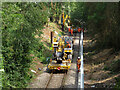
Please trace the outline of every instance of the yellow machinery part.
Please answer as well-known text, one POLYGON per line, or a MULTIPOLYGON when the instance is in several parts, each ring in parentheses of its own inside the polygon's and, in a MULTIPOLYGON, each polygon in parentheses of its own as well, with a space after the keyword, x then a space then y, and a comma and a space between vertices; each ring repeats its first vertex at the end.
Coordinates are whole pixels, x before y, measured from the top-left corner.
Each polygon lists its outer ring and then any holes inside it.
POLYGON ((54 37, 53 42, 56 42, 58 40, 55 38, 54 37))
POLYGON ((63 52, 72 52, 72 50, 66 50, 63 52))
POLYGON ((66 69, 68 70, 68 68, 69 70, 71 65, 66 66, 62 66, 58 65, 58 66, 54 66, 48 65, 48 68, 51 69, 58 69, 59 66, 61 68, 61 70, 66 69))

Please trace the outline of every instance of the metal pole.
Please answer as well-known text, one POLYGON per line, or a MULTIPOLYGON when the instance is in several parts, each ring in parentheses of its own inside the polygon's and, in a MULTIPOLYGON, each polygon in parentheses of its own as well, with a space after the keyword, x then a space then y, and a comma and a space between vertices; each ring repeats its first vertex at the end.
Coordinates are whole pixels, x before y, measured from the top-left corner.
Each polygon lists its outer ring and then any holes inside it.
POLYGON ((81 38, 81 33, 79 31, 79 55, 81 58, 81 42, 80 44, 81 38))
MULTIPOLYGON (((79 72, 78 74, 78 89, 76 90, 80 90, 81 86, 81 78, 79 77, 81 77, 79 72)), ((79 56, 81 56, 81 45, 80 41, 82 40, 80 40, 81 36, 80 38, 81 35, 79 31, 79 50, 80 48, 79 52, 79 56)))
POLYGON ((83 31, 81 31, 81 42, 80 40, 81 48, 81 69, 80 67, 81 73, 81 88, 80 86, 81 90, 84 90, 84 73, 83 60, 83 31))
POLYGON ((53 35, 53 32, 51 32, 51 45, 53 41, 53 37, 52 39, 53 35))

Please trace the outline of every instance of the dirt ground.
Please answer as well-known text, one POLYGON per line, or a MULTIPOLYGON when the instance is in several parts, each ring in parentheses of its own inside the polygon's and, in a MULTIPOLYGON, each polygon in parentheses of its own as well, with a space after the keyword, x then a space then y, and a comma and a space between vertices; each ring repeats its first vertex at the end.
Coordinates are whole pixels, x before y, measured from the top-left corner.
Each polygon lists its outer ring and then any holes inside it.
POLYGON ((104 49, 100 51, 96 52, 95 51, 94 44, 90 38, 89 35, 88 37, 86 33, 84 36, 84 71, 85 75, 84 77, 85 81, 84 79, 85 88, 114 88, 115 84, 116 86, 116 82, 115 78, 120 76, 120 74, 111 74, 110 71, 108 71, 104 70, 104 67, 109 65, 113 62, 111 61, 118 59, 120 55, 118 54, 117 56, 114 52, 112 48, 110 49, 104 49))

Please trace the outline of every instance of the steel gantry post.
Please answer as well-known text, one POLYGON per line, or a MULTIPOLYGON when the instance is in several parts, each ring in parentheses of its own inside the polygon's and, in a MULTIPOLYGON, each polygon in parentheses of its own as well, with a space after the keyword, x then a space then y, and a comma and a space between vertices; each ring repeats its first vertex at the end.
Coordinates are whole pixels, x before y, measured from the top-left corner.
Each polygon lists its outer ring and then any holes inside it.
POLYGON ((84 90, 84 72, 83 59, 83 29, 81 32, 81 41, 80 42, 81 46, 80 44, 81 48, 81 65, 80 69, 81 73, 81 85, 80 86, 81 90, 84 90))
POLYGON ((84 72, 83 59, 83 31, 84 33, 83 28, 83 24, 86 23, 81 21, 83 20, 79 20, 75 19, 77 21, 81 24, 82 28, 81 33, 79 37, 79 44, 80 48, 79 55, 81 58, 81 62, 80 73, 78 73, 78 89, 79 90, 79 89, 84 90, 84 72), (81 37, 80 38, 80 36, 81 36, 81 37))
MULTIPOLYGON (((81 57, 81 42, 80 44, 81 38, 81 33, 79 31, 79 48, 80 46, 79 51, 79 55, 77 55, 81 57)), ((79 72, 78 75, 78 89, 76 90, 79 90, 81 87, 81 80, 80 76, 81 76, 79 72)))
POLYGON ((84 66, 83 61, 83 30, 82 30, 79 38, 80 40, 80 44, 79 42, 80 46, 80 50, 79 54, 81 58, 81 62, 80 73, 78 73, 78 90, 81 90, 79 89, 84 90, 84 68, 83 64, 84 66))

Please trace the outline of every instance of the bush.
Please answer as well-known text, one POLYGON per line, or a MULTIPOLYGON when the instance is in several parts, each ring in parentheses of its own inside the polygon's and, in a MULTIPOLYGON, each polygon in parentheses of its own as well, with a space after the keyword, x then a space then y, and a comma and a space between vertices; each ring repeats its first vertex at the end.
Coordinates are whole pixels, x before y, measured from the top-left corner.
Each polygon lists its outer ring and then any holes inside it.
POLYGON ((112 62, 110 70, 113 72, 118 72, 116 73, 120 72, 120 59, 116 60, 118 61, 113 61, 113 64, 112 62))
POLYGON ((115 90, 120 90, 120 77, 118 78, 116 78, 116 82, 117 82, 115 86, 115 90))
POLYGON ((110 64, 112 65, 106 65, 104 68, 104 70, 110 70, 111 72, 118 73, 120 72, 120 59, 114 61, 110 64))
MULTIPOLYGON (((18 3, 3 3, 2 6, 2 19, 3 17, 2 26, 2 54, 4 58, 3 63, 5 72, 3 75, 3 87, 6 88, 22 88, 26 87, 31 77, 31 76, 29 73, 29 68, 32 61, 32 57, 30 57, 30 53, 32 52, 33 53, 37 51, 38 47, 39 47, 43 46, 39 43, 38 44, 38 39, 35 38, 35 35, 39 33, 39 37, 42 33, 41 28, 42 30, 43 26, 47 21, 47 10, 43 9, 41 3, 26 3, 20 2, 18 3)), ((41 50, 43 49, 39 48, 38 52, 42 52, 41 50)))

